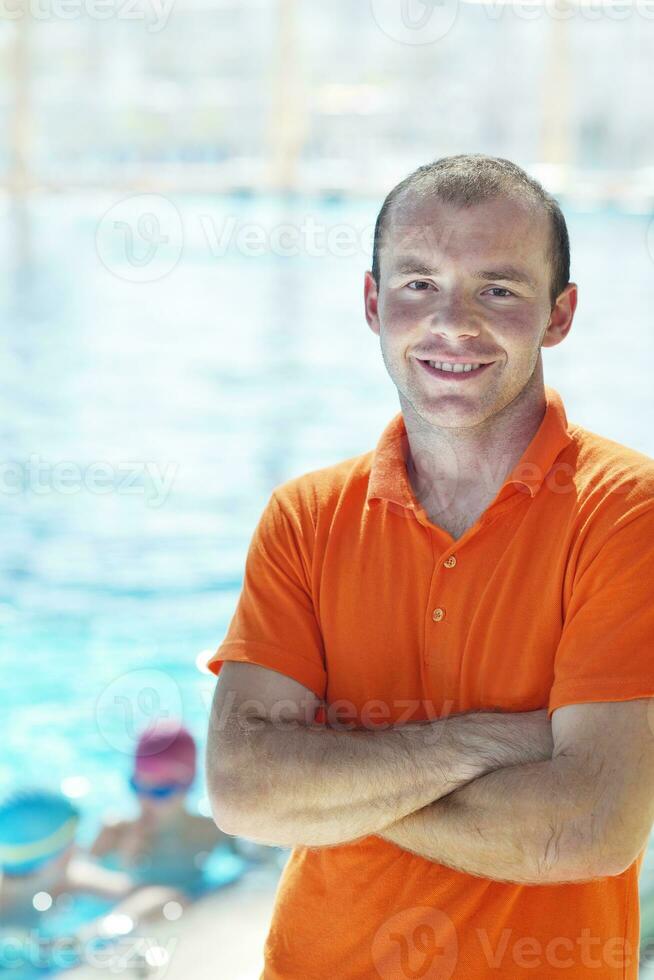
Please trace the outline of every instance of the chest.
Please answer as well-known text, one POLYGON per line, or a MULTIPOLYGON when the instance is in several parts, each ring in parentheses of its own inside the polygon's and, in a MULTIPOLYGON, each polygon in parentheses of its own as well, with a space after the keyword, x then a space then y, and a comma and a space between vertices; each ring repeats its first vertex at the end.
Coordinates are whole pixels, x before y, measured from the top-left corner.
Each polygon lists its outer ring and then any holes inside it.
POLYGON ((445 509, 433 509, 425 504, 426 513, 431 523, 447 532, 455 541, 462 537, 476 522, 486 509, 497 494, 493 493, 482 496, 469 496, 462 500, 460 493, 457 497, 457 507, 451 506, 445 509))
POLYGON ((456 541, 460 539, 466 532, 469 528, 473 526, 483 509, 481 508, 475 512, 468 511, 464 513, 450 513, 428 514, 430 520, 444 530, 456 541))
POLYGON ((463 519, 442 530, 390 512, 385 520, 396 522, 387 534, 353 537, 333 533, 324 565, 319 606, 328 677, 328 703, 341 700, 359 713, 378 700, 391 722, 403 721, 411 703, 413 719, 472 710, 532 710, 546 706, 553 679, 554 656, 563 628, 563 597, 566 575, 566 542, 540 523, 524 500, 466 537, 463 519))

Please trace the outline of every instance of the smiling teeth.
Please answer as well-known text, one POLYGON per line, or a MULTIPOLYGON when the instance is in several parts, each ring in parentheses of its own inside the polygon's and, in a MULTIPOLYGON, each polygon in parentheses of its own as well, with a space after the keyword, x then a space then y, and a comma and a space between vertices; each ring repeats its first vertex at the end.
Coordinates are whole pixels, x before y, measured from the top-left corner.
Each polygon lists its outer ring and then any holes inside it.
POLYGON ((474 363, 464 364, 460 363, 454 364, 445 362, 429 361, 430 366, 444 371, 449 371, 455 373, 469 372, 470 371, 479 368, 481 364, 474 363))

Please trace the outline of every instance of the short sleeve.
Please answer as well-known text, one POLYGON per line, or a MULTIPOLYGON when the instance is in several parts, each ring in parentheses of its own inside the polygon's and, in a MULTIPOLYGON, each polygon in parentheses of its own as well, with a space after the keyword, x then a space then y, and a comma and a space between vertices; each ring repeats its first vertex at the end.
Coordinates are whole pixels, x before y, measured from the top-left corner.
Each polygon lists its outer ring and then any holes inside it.
POLYGON ((554 662, 554 679, 549 698, 548 717, 557 708, 566 704, 600 701, 622 701, 639 698, 654 697, 654 602, 651 595, 654 582, 654 509, 649 504, 647 509, 617 522, 603 544, 586 564, 574 584, 554 662))
POLYGON ((249 662, 269 668, 291 677, 324 699, 326 684, 324 648, 311 594, 309 560, 306 546, 273 492, 261 516, 251 539, 246 560, 243 586, 225 638, 206 666, 217 675, 224 660, 249 662))

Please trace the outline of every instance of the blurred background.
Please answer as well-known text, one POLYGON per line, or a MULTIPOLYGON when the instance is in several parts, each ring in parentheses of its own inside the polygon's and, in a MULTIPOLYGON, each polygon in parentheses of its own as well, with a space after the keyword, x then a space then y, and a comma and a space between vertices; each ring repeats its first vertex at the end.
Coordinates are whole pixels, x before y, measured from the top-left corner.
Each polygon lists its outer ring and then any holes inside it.
MULTIPOLYGON (((0 660, 2 665, 0 792, 27 783, 62 791, 81 808, 80 842, 90 843, 107 814, 134 814, 136 805, 127 780, 137 735, 157 717, 182 717, 203 752, 214 680, 203 665, 221 641, 236 603, 249 537, 272 488, 289 477, 371 449, 399 404, 363 314, 363 274, 370 266, 374 220, 388 190, 415 167, 443 155, 478 151, 511 158, 557 195, 568 221, 579 304, 570 338, 544 355, 546 381, 562 394, 570 420, 650 455, 654 284, 654 112, 650 92, 654 42, 654 4, 525 0, 512 3, 445 0, 237 0, 4 0, 0 21, 0 318, 0 537, 0 660)), ((202 977, 202 961, 232 980, 255 978, 278 866, 253 869, 174 925, 180 942, 167 971, 202 977), (219 929, 222 960, 216 963, 215 930, 219 929)), ((641 881, 644 940, 654 932, 654 859, 648 858, 641 881)), ((201 778, 189 797, 195 813, 210 814, 201 778)))

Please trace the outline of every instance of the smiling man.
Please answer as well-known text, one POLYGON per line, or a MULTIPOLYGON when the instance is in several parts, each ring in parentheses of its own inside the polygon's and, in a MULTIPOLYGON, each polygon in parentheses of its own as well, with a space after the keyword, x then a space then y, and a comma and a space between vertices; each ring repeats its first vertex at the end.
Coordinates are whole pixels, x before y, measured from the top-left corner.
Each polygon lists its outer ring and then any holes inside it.
POLYGON ((544 384, 541 349, 563 342, 572 325, 578 290, 569 280, 569 246, 565 220, 556 201, 519 167, 503 159, 474 154, 445 158, 420 168, 390 192, 378 216, 372 270, 365 275, 365 313, 399 397, 401 412, 386 425, 375 450, 276 486, 252 537, 241 596, 227 635, 208 665, 219 674, 208 739, 207 776, 214 817, 223 831, 293 848, 280 882, 265 950, 264 980, 396 978, 637 978, 639 936, 638 875, 654 815, 654 674, 650 652, 654 633, 654 460, 568 421, 560 394, 544 384))
POLYGON ((541 348, 561 343, 570 328, 577 301, 577 285, 568 282, 569 248, 565 224, 555 202, 541 201, 529 183, 520 181, 516 167, 498 171, 485 194, 459 189, 478 198, 476 205, 463 206, 455 192, 462 184, 455 185, 444 200, 423 191, 440 171, 425 168, 425 173, 400 186, 378 220, 377 238, 382 240, 365 281, 366 315, 371 328, 379 335, 385 364, 398 392, 410 448, 409 474, 426 491, 421 500, 438 524, 458 538, 483 511, 540 426, 546 406, 541 348))

